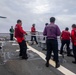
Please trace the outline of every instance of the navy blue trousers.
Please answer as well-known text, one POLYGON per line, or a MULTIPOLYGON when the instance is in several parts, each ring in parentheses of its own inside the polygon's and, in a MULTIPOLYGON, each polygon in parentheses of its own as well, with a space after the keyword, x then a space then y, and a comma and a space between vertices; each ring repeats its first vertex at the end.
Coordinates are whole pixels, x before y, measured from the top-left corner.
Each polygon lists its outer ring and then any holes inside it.
POLYGON ((46 42, 47 49, 46 60, 49 61, 50 60, 52 51, 53 51, 54 55, 54 59, 57 64, 59 62, 58 57, 58 41, 55 39, 47 39, 46 42))
POLYGON ((37 37, 32 35, 31 38, 32 44, 34 40, 35 41, 37 45, 38 43, 36 38, 37 37))
POLYGON ((27 48, 26 41, 24 40, 20 43, 19 44, 20 50, 20 54, 19 55, 23 57, 27 57, 27 48))
POLYGON ((76 45, 73 45, 73 52, 75 60, 76 62, 76 45))
POLYGON ((60 51, 61 55, 63 52, 63 48, 66 43, 67 49, 67 55, 71 54, 70 53, 70 47, 69 49, 70 41, 70 40, 62 40, 61 43, 61 47, 60 51))

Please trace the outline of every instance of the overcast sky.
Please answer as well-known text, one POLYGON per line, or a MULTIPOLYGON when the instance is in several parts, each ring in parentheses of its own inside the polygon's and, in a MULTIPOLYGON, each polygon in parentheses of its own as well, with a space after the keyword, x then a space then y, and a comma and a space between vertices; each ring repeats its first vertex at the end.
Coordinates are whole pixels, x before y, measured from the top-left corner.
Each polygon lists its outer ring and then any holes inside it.
POLYGON ((74 23, 76 23, 76 0, 0 0, 0 16, 4 16, 8 18, 4 19, 0 18, 0 33, 5 32, 3 33, 8 32, 9 32, 9 28, 12 26, 15 26, 17 19, 21 19, 23 23, 23 27, 25 31, 30 31, 31 26, 34 22, 36 25, 36 30, 39 31, 43 31, 44 27, 45 27, 45 23, 48 22, 49 24, 49 18, 53 16, 56 17, 56 23, 60 28, 60 30, 64 30, 65 27, 69 27, 71 31, 71 25, 74 23))

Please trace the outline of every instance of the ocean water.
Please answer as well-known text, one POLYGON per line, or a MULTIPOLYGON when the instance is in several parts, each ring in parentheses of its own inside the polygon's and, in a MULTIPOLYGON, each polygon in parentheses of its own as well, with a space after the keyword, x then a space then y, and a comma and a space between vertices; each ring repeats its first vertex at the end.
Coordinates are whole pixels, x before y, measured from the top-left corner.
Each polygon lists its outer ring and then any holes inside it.
POLYGON ((0 37, 10 37, 10 33, 0 33, 0 37))

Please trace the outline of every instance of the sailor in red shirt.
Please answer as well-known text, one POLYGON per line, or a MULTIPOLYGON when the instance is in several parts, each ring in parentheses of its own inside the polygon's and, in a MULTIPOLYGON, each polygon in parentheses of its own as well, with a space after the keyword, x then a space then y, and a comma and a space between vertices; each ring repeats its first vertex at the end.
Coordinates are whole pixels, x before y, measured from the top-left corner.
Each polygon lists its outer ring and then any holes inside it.
POLYGON ((27 59, 28 58, 27 55, 26 50, 27 52, 27 47, 26 42, 24 38, 24 34, 27 35, 27 33, 23 30, 22 25, 22 21, 21 20, 17 20, 17 23, 15 27, 15 31, 14 35, 15 33, 15 38, 16 38, 20 48, 20 52, 19 56, 22 56, 22 59, 27 59))
POLYGON ((75 60, 75 61, 72 61, 72 63, 76 64, 76 26, 74 23, 72 26, 71 36, 73 47, 73 52, 75 60))
POLYGON ((33 45, 35 40, 36 44, 38 44, 37 40, 35 34, 36 36, 36 32, 35 25, 34 23, 31 28, 31 40, 33 45))
POLYGON ((63 48, 66 43, 67 49, 67 56, 68 56, 72 55, 70 54, 70 50, 69 46, 70 44, 70 40, 71 36, 69 30, 68 32, 69 28, 67 26, 64 31, 63 30, 60 37, 61 39, 61 45, 60 54, 63 54, 63 48))

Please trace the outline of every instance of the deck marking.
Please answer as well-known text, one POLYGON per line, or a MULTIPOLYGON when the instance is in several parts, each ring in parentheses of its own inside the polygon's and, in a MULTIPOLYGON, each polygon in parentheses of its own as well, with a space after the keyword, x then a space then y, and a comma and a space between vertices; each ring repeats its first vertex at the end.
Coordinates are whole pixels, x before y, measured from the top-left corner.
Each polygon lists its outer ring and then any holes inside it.
POLYGON ((9 42, 17 42, 15 41, 10 41, 12 40, 8 41, 9 42))
MULTIPOLYGON (((16 51, 20 51, 20 49, 16 49, 16 51)), ((26 49, 29 51, 31 49, 26 49)))
MULTIPOLYGON (((66 68, 61 65, 60 66, 60 67, 56 69, 58 70, 64 74, 65 75, 76 75, 76 74, 66 68)), ((28 45, 28 48, 32 51, 38 54, 42 59, 46 61, 45 58, 46 57, 45 54, 44 54, 36 49, 35 49, 28 45)), ((55 67, 55 62, 54 61, 50 59, 49 63, 53 66, 55 67)))
POLYGON ((19 45, 15 43, 14 43, 11 45, 19 45))
POLYGON ((21 50, 17 49, 16 52, 19 52, 21 50))

